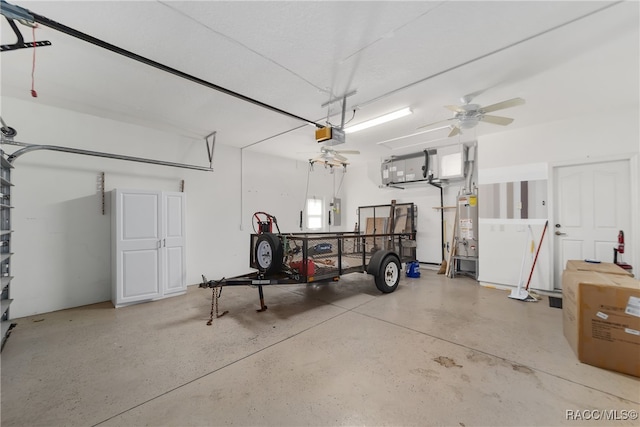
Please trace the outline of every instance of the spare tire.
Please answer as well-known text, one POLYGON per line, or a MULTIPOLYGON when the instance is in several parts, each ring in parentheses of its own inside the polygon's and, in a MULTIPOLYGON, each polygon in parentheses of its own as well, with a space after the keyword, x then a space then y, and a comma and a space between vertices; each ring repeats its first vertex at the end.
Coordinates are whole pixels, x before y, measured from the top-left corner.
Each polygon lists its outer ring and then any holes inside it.
POLYGON ((259 235, 254 250, 254 256, 258 270, 266 274, 273 273, 281 271, 283 262, 283 246, 279 237, 272 233, 264 233, 259 235))

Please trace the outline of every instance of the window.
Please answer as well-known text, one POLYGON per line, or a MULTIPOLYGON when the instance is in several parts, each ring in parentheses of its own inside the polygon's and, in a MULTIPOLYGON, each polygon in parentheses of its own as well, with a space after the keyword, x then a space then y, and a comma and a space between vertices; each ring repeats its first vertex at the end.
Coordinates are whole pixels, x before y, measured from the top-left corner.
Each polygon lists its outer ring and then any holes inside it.
POLYGON ((322 218, 323 206, 322 200, 313 198, 315 199, 307 199, 307 228, 311 230, 317 230, 322 228, 322 218))

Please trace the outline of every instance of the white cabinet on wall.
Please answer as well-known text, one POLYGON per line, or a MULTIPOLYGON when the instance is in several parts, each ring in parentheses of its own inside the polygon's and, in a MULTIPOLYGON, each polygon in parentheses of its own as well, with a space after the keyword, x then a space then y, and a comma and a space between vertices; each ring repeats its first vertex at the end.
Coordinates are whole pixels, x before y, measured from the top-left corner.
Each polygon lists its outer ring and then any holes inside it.
POLYGON ((123 190, 117 189, 112 191, 112 303, 117 307, 181 294, 186 291, 185 250, 185 194, 181 193, 139 190, 123 190))

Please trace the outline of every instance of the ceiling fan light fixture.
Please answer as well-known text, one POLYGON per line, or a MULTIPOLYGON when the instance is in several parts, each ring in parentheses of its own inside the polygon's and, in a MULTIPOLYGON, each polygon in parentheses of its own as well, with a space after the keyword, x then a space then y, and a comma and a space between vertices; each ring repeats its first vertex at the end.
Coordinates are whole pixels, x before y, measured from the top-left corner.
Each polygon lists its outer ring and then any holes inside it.
POLYGON ((479 123, 479 119, 476 117, 466 117, 468 118, 461 119, 459 122, 458 126, 462 129, 470 129, 474 127, 479 123))
POLYGON ((344 129, 345 133, 351 133, 359 131, 391 121, 412 114, 412 110, 408 107, 367 121, 349 127, 344 129))

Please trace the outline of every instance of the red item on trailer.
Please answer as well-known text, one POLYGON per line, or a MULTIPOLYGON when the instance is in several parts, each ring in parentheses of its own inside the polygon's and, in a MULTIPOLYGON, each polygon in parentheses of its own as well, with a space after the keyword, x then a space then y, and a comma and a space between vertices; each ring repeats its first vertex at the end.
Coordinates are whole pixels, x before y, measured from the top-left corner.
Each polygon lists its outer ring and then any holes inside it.
POLYGON ((253 216, 256 220, 257 230, 256 230, 254 225, 254 230, 256 234, 271 233, 273 232, 273 225, 275 224, 279 231, 277 223, 277 219, 272 215, 265 212, 255 212, 253 216), (264 219, 260 218, 264 215, 264 219))

